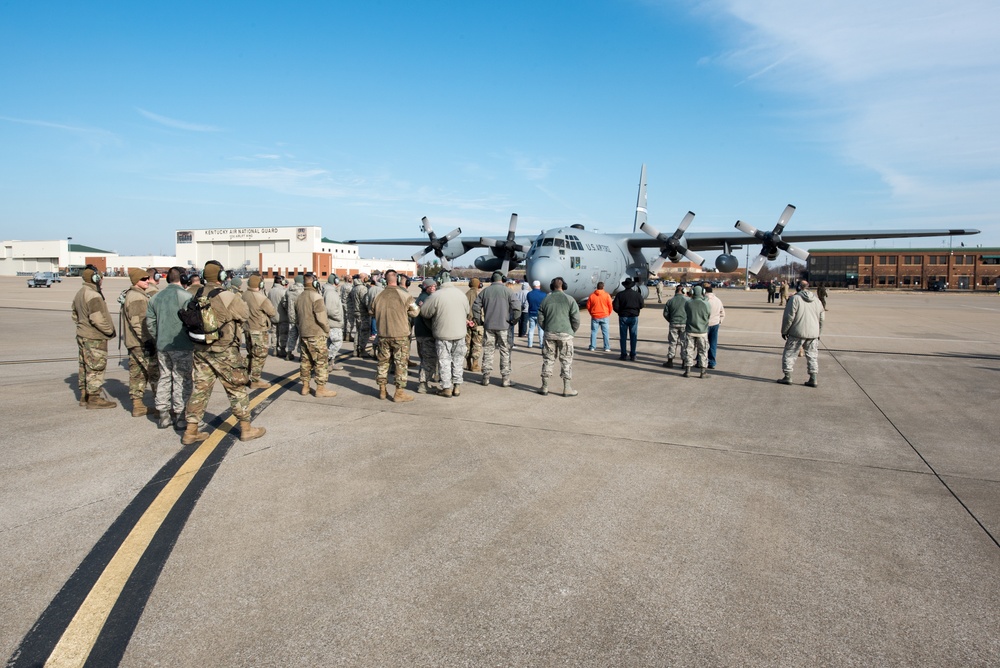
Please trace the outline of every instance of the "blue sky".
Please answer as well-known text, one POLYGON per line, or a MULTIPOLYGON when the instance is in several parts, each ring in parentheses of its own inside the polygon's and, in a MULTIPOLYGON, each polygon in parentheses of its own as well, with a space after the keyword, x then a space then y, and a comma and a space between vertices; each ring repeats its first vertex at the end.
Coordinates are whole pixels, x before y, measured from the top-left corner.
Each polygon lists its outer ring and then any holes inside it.
MULTIPOLYGON (((799 207, 791 225, 796 229, 974 227, 984 231, 965 243, 1000 246, 1000 10, 994 0, 794 2, 790 0, 593 0, 503 3, 7 2, 0 11, 0 238, 64 239, 128 253, 172 254, 176 228, 319 225, 330 238, 417 236, 421 216, 429 216, 440 233, 461 225, 464 235, 504 234, 510 213, 517 211, 524 234, 570 222, 609 232, 631 230, 640 165, 649 165, 649 222, 669 231, 689 209, 698 213, 691 231, 729 230, 738 218, 768 229, 789 202, 799 207)), ((936 240, 896 241, 899 247, 942 244, 936 240)))

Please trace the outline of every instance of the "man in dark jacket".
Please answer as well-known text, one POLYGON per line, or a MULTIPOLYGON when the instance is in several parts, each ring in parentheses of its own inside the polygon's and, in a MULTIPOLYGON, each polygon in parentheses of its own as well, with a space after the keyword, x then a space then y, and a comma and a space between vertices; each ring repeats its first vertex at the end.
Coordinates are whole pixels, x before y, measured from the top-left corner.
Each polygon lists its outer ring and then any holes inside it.
POLYGON ((514 294, 504 286, 502 273, 496 271, 492 276, 491 285, 479 293, 471 307, 475 322, 482 321, 484 328, 484 337, 482 367, 482 385, 488 387, 493 366, 495 348, 499 352, 502 387, 511 387, 511 363, 507 335, 509 326, 520 318, 520 303, 514 294))
POLYGON ((626 339, 629 343, 628 358, 635 362, 639 312, 644 306, 644 302, 640 292, 634 288, 634 284, 632 278, 626 278, 622 285, 624 289, 615 296, 613 303, 613 309, 619 318, 620 346, 620 360, 626 360, 626 339))

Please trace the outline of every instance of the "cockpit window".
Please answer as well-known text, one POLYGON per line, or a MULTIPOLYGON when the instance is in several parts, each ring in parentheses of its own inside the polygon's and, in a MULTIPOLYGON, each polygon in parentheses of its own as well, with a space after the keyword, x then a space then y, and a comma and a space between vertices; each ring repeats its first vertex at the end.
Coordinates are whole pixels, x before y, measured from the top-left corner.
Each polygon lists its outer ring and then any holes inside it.
POLYGON ((541 245, 544 246, 552 246, 553 244, 553 239, 551 238, 544 238, 542 241, 541 245))
POLYGON ((565 240, 561 238, 556 238, 555 241, 555 246, 560 248, 565 246, 565 240))

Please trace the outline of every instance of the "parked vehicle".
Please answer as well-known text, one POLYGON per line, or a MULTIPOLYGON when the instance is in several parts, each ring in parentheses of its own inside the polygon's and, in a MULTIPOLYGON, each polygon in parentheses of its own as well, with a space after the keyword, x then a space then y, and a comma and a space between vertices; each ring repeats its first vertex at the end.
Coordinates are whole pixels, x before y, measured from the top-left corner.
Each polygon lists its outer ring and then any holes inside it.
POLYGON ((44 287, 51 288, 53 283, 61 281, 60 277, 56 274, 52 272, 36 272, 27 282, 29 288, 34 287, 44 287))

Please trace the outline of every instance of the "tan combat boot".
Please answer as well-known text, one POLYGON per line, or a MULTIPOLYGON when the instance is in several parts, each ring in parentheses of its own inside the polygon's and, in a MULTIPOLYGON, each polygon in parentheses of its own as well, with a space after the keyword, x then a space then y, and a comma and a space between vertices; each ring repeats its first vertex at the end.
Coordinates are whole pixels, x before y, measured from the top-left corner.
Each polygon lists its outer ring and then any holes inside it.
POLYGON ((240 441, 247 441, 252 440, 262 436, 266 433, 266 429, 262 427, 253 427, 250 422, 241 420, 239 423, 240 429, 240 441))
POLYGON ((315 391, 315 397, 328 397, 332 398, 337 396, 337 392, 335 390, 329 389, 324 385, 318 385, 315 391))
POLYGON ((406 392, 405 389, 397 387, 393 395, 392 400, 397 403, 408 402, 414 400, 414 396, 406 392))
POLYGON ((460 396, 461 392, 461 384, 455 384, 453 387, 453 392, 452 396, 456 397, 460 396))
POLYGON ((448 398, 454 396, 454 388, 441 388, 436 391, 436 395, 448 398))
POLYGON ((201 442, 207 439, 210 435, 209 433, 198 431, 198 423, 187 423, 185 432, 182 437, 182 444, 189 445, 201 442))
POLYGON ((84 407, 86 407, 88 402, 88 396, 85 391, 82 391, 80 397, 79 402, 79 406, 84 407))
POLYGON ((385 400, 387 397, 387 390, 385 384, 381 384, 377 387, 379 387, 379 394, 378 398, 381 400, 385 400))
POLYGON ((302 381, 302 386, 300 392, 301 396, 309 396, 310 392, 310 381, 302 381))
POLYGON ((266 389, 271 387, 271 383, 264 381, 258 380, 253 381, 250 385, 250 389, 266 389))
POLYGON ((87 404, 87 409, 108 409, 117 407, 117 403, 106 400, 99 395, 88 395, 87 404))
POLYGON ((137 401, 133 401, 132 413, 132 417, 141 417, 147 415, 148 411, 148 407, 141 403, 141 399, 137 401))

